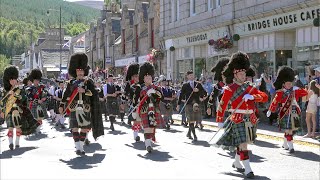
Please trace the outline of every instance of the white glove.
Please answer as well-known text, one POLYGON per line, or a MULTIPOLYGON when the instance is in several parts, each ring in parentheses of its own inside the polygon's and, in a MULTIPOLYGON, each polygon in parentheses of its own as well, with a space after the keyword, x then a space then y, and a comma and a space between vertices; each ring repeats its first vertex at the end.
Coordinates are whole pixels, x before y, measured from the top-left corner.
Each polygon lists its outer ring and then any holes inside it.
POLYGON ((293 88, 294 91, 299 89, 299 87, 295 86, 293 88))
POLYGON ((245 94, 243 98, 241 98, 245 100, 246 103, 248 100, 254 100, 254 97, 253 96, 249 94, 245 94))
POLYGON ((133 112, 132 114, 132 118, 135 119, 137 119, 137 115, 138 116, 136 112, 133 112))
POLYGON ((218 128, 223 128, 224 123, 219 122, 218 124, 218 128))
POLYGON ((269 109, 266 114, 267 117, 270 117, 271 113, 271 111, 269 109))
POLYGON ((149 89, 147 92, 148 97, 149 96, 154 93, 156 93, 155 89, 149 89))

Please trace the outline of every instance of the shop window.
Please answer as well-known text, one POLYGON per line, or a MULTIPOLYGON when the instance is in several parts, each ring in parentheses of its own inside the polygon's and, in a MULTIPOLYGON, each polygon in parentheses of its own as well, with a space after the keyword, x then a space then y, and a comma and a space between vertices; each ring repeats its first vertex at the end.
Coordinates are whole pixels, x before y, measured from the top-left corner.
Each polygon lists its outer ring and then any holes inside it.
POLYGON ((190 0, 190 16, 194 16, 196 13, 196 0, 190 0))

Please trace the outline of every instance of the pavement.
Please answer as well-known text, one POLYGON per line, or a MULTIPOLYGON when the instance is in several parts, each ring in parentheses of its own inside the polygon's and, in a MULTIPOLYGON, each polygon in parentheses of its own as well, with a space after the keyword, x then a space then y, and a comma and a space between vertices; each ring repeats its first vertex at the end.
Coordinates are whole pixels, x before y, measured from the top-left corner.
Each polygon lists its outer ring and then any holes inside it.
MULTIPOLYGON (((280 140, 281 138, 281 141, 284 135, 284 130, 282 130, 280 131, 278 127, 274 125, 270 125, 265 121, 260 121, 258 124, 257 134, 260 135, 268 136, 269 137, 273 137, 280 140)), ((318 146, 319 146, 320 149, 320 137, 319 139, 320 133, 316 133, 316 136, 319 137, 314 139, 312 138, 305 138, 303 137, 306 132, 305 130, 303 134, 299 134, 294 136, 294 141, 298 143, 305 143, 318 146)), ((202 121, 203 125, 215 128, 219 129, 218 128, 218 124, 219 123, 215 122, 215 118, 211 118, 209 119, 203 119, 202 121)), ((173 117, 174 120, 181 122, 182 116, 178 114, 174 114, 173 117)))
MULTIPOLYGON (((105 135, 96 141, 89 137, 91 144, 85 147, 86 155, 81 157, 76 155, 73 140, 69 130, 56 128, 47 120, 43 121, 42 130, 43 134, 30 136, 21 138, 20 149, 9 150, 5 127, 0 130, 0 180, 13 179, 47 180, 54 179, 75 179, 79 180, 86 179, 202 179, 244 179, 244 175, 231 167, 235 153, 209 145, 209 140, 215 133, 217 129, 207 125, 203 130, 196 129, 198 141, 194 142, 186 137, 188 128, 182 126, 177 122, 171 126, 171 130, 158 129, 156 134, 157 142, 152 153, 147 153, 143 142, 134 142, 131 128, 125 125, 120 125, 118 118, 114 131, 109 130, 109 121, 104 121, 105 135)), ((318 180, 320 176, 320 151, 319 147, 302 144, 295 144, 295 153, 291 154, 281 148, 281 142, 259 135, 254 145, 249 145, 251 166, 257 179, 303 179, 318 180)), ((139 137, 143 137, 142 132, 139 137)))

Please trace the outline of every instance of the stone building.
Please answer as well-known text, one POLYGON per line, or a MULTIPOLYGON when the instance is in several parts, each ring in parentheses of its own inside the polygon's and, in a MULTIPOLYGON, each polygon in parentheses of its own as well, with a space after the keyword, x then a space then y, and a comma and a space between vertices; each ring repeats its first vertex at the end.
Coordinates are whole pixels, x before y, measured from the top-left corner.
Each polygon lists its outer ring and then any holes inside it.
POLYGON ((240 50, 248 53, 251 61, 258 71, 258 75, 265 72, 269 75, 274 75, 279 67, 285 65, 293 66, 299 72, 302 77, 306 74, 305 63, 316 64, 320 63, 319 51, 320 39, 320 32, 319 27, 313 26, 313 21, 320 13, 320 2, 317 0, 259 0, 261 1, 252 0, 160 0, 160 36, 165 43, 167 68, 166 74, 176 79, 183 80, 186 70, 193 70, 199 79, 201 75, 209 76, 211 67, 216 63, 219 57, 230 55, 232 53, 240 50), (221 40, 229 40, 230 44, 222 46, 217 43, 221 40))

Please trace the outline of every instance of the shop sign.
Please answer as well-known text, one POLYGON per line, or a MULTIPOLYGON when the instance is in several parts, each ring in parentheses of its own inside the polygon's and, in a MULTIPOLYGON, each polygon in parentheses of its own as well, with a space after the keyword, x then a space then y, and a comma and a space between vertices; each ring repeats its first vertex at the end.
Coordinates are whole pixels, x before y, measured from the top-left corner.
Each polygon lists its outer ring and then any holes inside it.
POLYGON ((146 55, 142 56, 139 56, 138 59, 138 63, 141 64, 142 64, 147 61, 148 56, 146 55))
POLYGON ((235 25, 235 34, 244 35, 249 35, 253 33, 269 32, 271 31, 280 30, 299 27, 308 25, 312 25, 314 19, 318 17, 320 17, 320 6, 315 6, 317 7, 313 7, 295 11, 287 13, 271 16, 266 18, 262 18, 257 20, 247 22, 238 24, 235 25))
POLYGON ((115 67, 123 67, 135 62, 136 62, 136 58, 134 57, 130 58, 129 58, 117 60, 115 62, 115 67))

